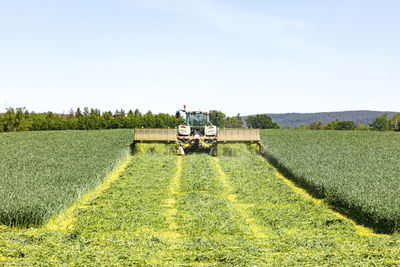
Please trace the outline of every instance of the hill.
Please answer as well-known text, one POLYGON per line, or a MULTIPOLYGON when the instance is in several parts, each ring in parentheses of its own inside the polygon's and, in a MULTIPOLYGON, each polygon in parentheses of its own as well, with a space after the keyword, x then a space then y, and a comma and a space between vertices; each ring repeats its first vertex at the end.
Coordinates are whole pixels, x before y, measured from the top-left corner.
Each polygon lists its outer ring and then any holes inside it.
MULTIPOLYGON (((388 118, 389 118, 398 113, 397 112, 379 111, 359 110, 357 111, 350 111, 330 112, 308 113, 273 113, 267 114, 271 117, 273 121, 278 123, 282 127, 299 127, 303 124, 307 125, 312 122, 316 122, 320 121, 324 124, 328 123, 335 120, 336 118, 342 121, 353 121, 357 125, 360 123, 367 124, 372 123, 376 117, 380 116, 388 112, 388 118)), ((243 116, 244 121, 248 116, 243 116)))

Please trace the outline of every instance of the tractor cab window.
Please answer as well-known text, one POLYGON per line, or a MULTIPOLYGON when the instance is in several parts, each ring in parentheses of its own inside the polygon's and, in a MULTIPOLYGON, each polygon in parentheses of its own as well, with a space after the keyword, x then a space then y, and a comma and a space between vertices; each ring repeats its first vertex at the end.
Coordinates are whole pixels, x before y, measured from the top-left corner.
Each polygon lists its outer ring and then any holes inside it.
POLYGON ((207 117, 208 115, 204 113, 189 113, 188 116, 188 121, 187 121, 190 126, 205 126, 207 123, 207 117))

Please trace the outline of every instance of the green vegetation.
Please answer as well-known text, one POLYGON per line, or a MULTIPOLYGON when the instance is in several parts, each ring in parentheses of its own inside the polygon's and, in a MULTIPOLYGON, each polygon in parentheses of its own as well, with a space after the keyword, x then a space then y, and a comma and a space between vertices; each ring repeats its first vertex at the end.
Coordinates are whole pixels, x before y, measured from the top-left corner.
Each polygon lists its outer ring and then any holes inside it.
POLYGON ((38 131, 49 130, 89 130, 106 129, 129 128, 174 128, 183 122, 183 118, 177 117, 162 113, 154 115, 149 111, 143 115, 137 108, 134 112, 130 109, 127 113, 123 110, 116 110, 114 113, 109 111, 101 113, 99 109, 92 109, 84 108, 83 113, 79 107, 76 111, 72 110, 67 114, 56 114, 52 112, 42 113, 38 113, 30 112, 22 108, 9 108, 6 113, 0 115, 0 132, 38 131))
POLYGON ((135 154, 125 171, 103 194, 73 211, 77 220, 66 230, 52 230, 46 227, 19 230, 0 226, 0 265, 180 265, 220 265, 224 266, 277 265, 398 265, 400 261, 400 236, 379 236, 361 231, 350 221, 334 213, 323 202, 317 202, 306 195, 299 193, 288 185, 263 158, 242 145, 223 145, 220 150, 226 152, 216 158, 203 154, 192 154, 182 157, 163 155, 168 148, 154 147, 135 154))
POLYGON ((104 130, 100 131, 75 131, 4 133, 0 134, 0 223, 24 227, 43 224, 52 216, 56 215, 102 181, 114 166, 128 153, 133 134, 132 130, 104 130))
POLYGON ((254 116, 248 116, 246 119, 247 127, 250 128, 269 129, 278 129, 280 128, 278 124, 275 122, 273 122, 270 116, 266 114, 258 114, 254 116))
POLYGON ((363 224, 373 227, 380 232, 392 232, 400 229, 400 214, 399 195, 400 181, 398 177, 400 170, 399 158, 400 152, 397 148, 400 141, 400 134, 391 132, 327 131, 299 131, 268 130, 260 132, 262 141, 267 147, 266 152, 267 158, 277 166, 288 176, 317 196, 322 198, 326 198, 327 202, 353 217, 363 224))
POLYGON ((160 143, 136 143, 133 148, 133 152, 136 156, 139 155, 144 155, 149 154, 161 156, 168 155, 176 155, 177 153, 177 149, 175 145, 167 145, 160 143))
POLYGON ((285 128, 290 127, 290 128, 301 127, 301 125, 309 125, 313 122, 320 122, 325 125, 337 119, 341 121, 353 121, 355 125, 363 124, 368 125, 374 121, 376 117, 381 116, 387 113, 389 117, 395 116, 396 112, 376 111, 361 110, 359 111, 353 111, 331 112, 307 113, 296 113, 274 114, 268 114, 272 119, 273 121, 278 123, 281 127, 285 128))
POLYGON ((237 114, 237 116, 229 117, 227 117, 225 123, 224 127, 227 128, 241 128, 245 127, 243 125, 244 123, 240 114, 237 114))
POLYGON ((226 118, 226 116, 223 112, 219 111, 212 111, 210 115, 210 120, 212 124, 218 127, 224 127, 226 118))
POLYGON ((366 124, 360 123, 357 125, 352 121, 341 121, 337 118, 333 121, 329 122, 328 124, 324 124, 320 121, 316 122, 317 121, 310 122, 308 126, 302 124, 300 128, 295 127, 292 129, 299 129, 303 130, 307 129, 314 130, 359 130, 364 131, 368 130, 381 131, 399 131, 400 129, 399 123, 400 117, 400 113, 395 114, 388 121, 388 113, 387 113, 375 118, 374 121, 367 126, 366 124))
POLYGON ((375 130, 382 131, 386 131, 391 129, 390 125, 387 119, 388 114, 383 114, 385 115, 380 116, 375 119, 373 123, 370 124, 370 128, 371 127, 375 130))
POLYGON ((337 118, 336 120, 331 122, 326 125, 324 125, 321 123, 320 122, 316 123, 314 122, 310 124, 308 128, 312 130, 323 130, 321 129, 328 130, 355 130, 357 127, 354 123, 353 121, 339 121, 337 118))

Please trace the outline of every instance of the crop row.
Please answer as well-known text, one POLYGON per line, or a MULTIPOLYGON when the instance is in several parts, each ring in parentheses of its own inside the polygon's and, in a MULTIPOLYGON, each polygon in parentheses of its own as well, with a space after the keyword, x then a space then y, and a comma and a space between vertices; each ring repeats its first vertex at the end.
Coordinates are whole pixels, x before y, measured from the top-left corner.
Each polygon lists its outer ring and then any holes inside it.
POLYGON ((317 197, 325 198, 328 203, 357 220, 361 223, 372 227, 378 232, 392 232, 400 228, 400 199, 399 195, 400 181, 399 177, 400 169, 400 150, 397 149, 400 142, 400 135, 396 133, 366 132, 302 131, 265 130, 261 132, 262 142, 267 146, 266 157, 296 182, 307 189, 317 197))

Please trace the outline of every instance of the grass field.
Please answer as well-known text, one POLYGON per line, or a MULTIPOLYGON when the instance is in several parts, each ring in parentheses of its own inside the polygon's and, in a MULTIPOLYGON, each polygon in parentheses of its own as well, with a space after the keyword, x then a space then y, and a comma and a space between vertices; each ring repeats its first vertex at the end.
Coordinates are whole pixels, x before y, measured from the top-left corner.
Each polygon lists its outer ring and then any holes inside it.
POLYGON ((56 215, 102 181, 113 168, 129 151, 128 145, 132 138, 132 130, 105 130, 101 131, 70 131, 3 133, 0 136, 0 222, 4 224, 25 227, 46 223, 49 218, 56 215))
POLYGON ((121 175, 98 196, 76 206, 72 213, 76 220, 68 220, 69 226, 58 230, 46 225, 40 228, 16 229, 5 226, 0 227, 0 264, 7 265, 172 265, 372 265, 400 265, 400 236, 396 234, 388 236, 375 234, 369 230, 355 225, 352 221, 334 212, 324 203, 316 200, 292 185, 261 157, 243 146, 227 146, 219 149, 219 157, 212 157, 205 154, 192 154, 181 157, 173 156, 168 148, 152 147, 145 146, 134 155, 121 175))
POLYGON ((392 232, 400 229, 400 199, 399 195, 400 181, 399 177, 400 169, 400 151, 398 147, 400 143, 400 134, 392 132, 326 131, 299 131, 265 130, 261 132, 263 143, 267 145, 266 154, 267 158, 276 165, 287 175, 318 197, 325 198, 329 203, 360 222, 374 228, 379 232, 392 232))

